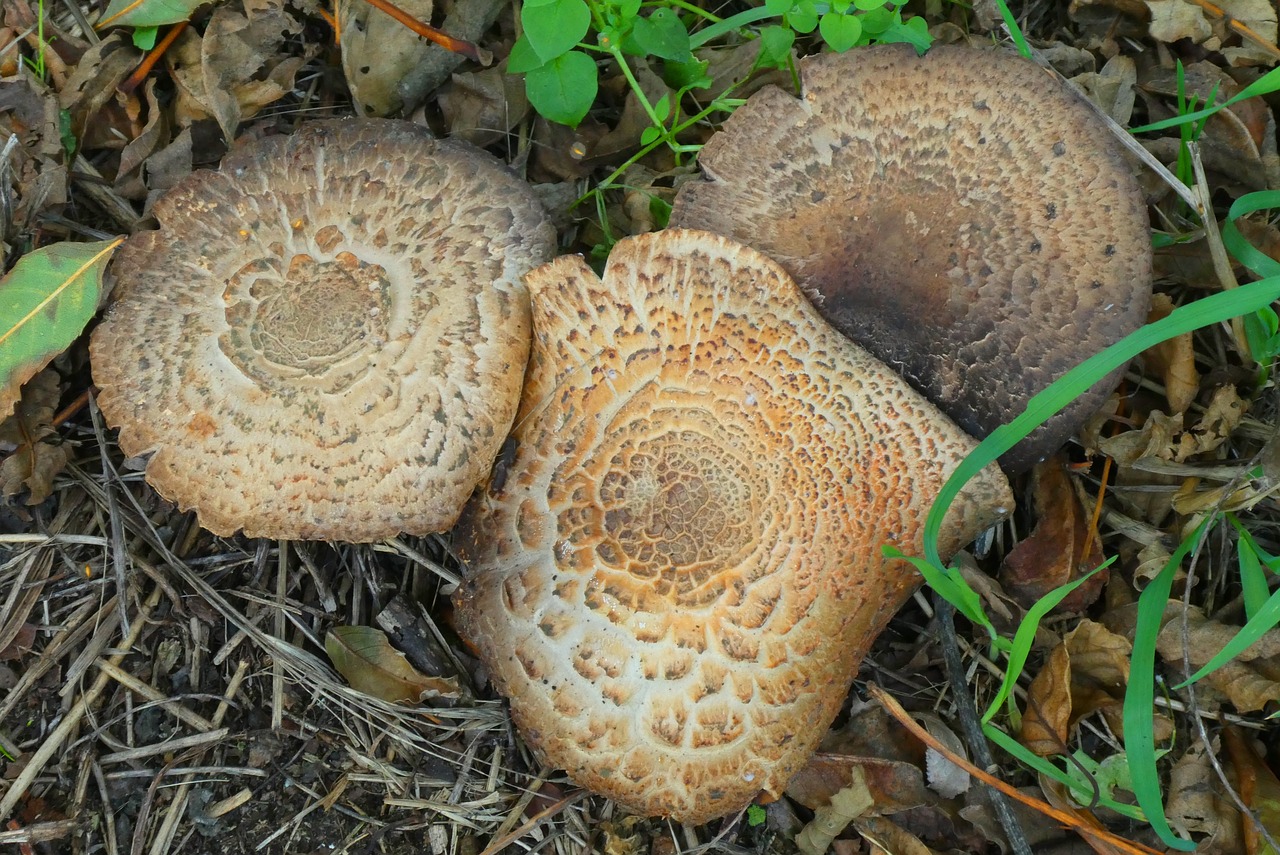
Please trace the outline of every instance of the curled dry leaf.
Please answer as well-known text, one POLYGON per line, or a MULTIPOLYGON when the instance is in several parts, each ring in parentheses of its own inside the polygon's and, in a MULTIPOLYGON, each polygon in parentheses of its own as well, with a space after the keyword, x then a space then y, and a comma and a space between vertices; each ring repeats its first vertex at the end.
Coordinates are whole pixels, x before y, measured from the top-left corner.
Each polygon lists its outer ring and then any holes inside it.
POLYGON ((165 56, 180 93, 176 110, 179 123, 184 125, 206 117, 215 117, 228 143, 233 139, 238 125, 291 90, 297 72, 316 49, 312 46, 301 56, 285 56, 281 50, 285 38, 301 33, 302 23, 281 8, 261 8, 250 17, 229 5, 216 8, 201 38, 188 29, 165 56))
POLYGON ((1201 841, 1197 847, 1196 852, 1218 855, 1243 852, 1239 831, 1239 815, 1221 794, 1221 784, 1212 767, 1204 743, 1195 742, 1176 761, 1170 773, 1168 796, 1165 812, 1171 826, 1185 832, 1208 835, 1210 839, 1201 841))
POLYGON ((7 416, 20 396, 20 387, 40 371, 75 340, 95 313, 103 297, 102 276, 106 263, 119 240, 85 243, 58 242, 28 253, 0 282, 0 418, 7 416))
MULTIPOLYGON (((1105 559, 1092 528, 1090 515, 1082 505, 1059 456, 1037 465, 1033 472, 1033 497, 1037 523, 1031 534, 1016 545, 1001 565, 1000 578, 1005 590, 1027 607, 1053 590, 1097 568, 1105 559)), ((1064 599, 1053 611, 1063 613, 1082 611, 1096 599, 1109 575, 1104 568, 1064 599)))
MULTIPOLYGON (((1165 341, 1145 351, 1144 356, 1148 371, 1162 376, 1165 387, 1165 396, 1172 414, 1182 413, 1191 405, 1199 391, 1200 378, 1195 366, 1195 356, 1192 334, 1188 332, 1165 341)), ((1171 299, 1166 293, 1153 294, 1152 306, 1147 322, 1154 322, 1169 316, 1174 307, 1171 299)))
POLYGON ((1066 753, 1068 730, 1071 714, 1070 677, 1070 657, 1064 644, 1059 644, 1050 654, 1047 660, 1030 685, 1019 738, 1023 745, 1040 756, 1051 756, 1066 753))
POLYGON ((384 633, 376 628, 364 626, 341 626, 335 628, 326 635, 325 649, 334 666, 356 690, 389 702, 416 703, 428 697, 458 698, 459 688, 456 679, 426 676, 410 665, 402 653, 391 646, 384 633))
MULTIPOLYGON (((1241 713, 1261 710, 1269 704, 1280 700, 1280 627, 1265 633, 1252 645, 1220 668, 1206 676, 1197 687, 1206 685, 1222 695, 1241 713)), ((1240 631, 1239 627, 1232 626, 1209 619, 1199 608, 1187 608, 1185 626, 1185 646, 1193 669, 1197 669, 1209 662, 1240 631)), ((1167 622, 1163 626, 1157 639, 1157 650, 1166 663, 1180 673, 1183 667, 1184 623, 1171 609, 1166 611, 1167 622)))
POLYGON ((851 822, 864 815, 875 806, 874 798, 868 789, 861 770, 854 768, 850 785, 834 794, 829 804, 818 808, 812 821, 802 829, 795 842, 803 855, 824 855, 836 837, 840 835, 851 822))
MULTIPOLYGON (((1123 126, 1129 126, 1136 98, 1135 89, 1137 78, 1136 65, 1132 57, 1117 55, 1108 60, 1101 70, 1084 72, 1072 78, 1072 82, 1081 88, 1090 99, 1109 116, 1123 126)), ((1092 59, 1092 54, 1085 54, 1092 59)))
POLYGON ((24 489, 30 490, 27 504, 34 505, 44 501, 52 493, 54 477, 62 471, 69 458, 66 446, 49 442, 50 437, 56 439, 56 431, 51 422, 58 405, 61 392, 60 376, 54 370, 44 370, 23 387, 20 401, 14 414, 0 424, 0 449, 9 452, 0 464, 0 494, 11 497, 24 489))
POLYGON ((933 855, 933 851, 913 834, 891 821, 882 817, 870 816, 858 819, 854 823, 860 834, 873 846, 872 850, 899 855, 933 855))
POLYGON ((117 88, 142 58, 142 53, 133 47, 124 31, 107 36, 91 48, 79 62, 59 94, 60 107, 69 114, 72 132, 78 140, 92 148, 109 146, 118 147, 124 141, 135 137, 138 131, 119 110, 109 115, 103 112, 108 105, 125 101, 129 96, 119 93, 117 88), (121 123, 126 127, 112 127, 121 123))
POLYGON ((925 790, 924 778, 918 766, 909 762, 871 757, 824 753, 817 753, 788 784, 786 795, 798 803, 815 810, 830 803, 835 794, 851 785, 857 774, 861 775, 874 800, 877 812, 888 815, 932 803, 936 800, 925 790))
POLYGON ((1020 739, 1028 748, 1043 756, 1061 754, 1069 741, 1071 728, 1081 717, 1100 710, 1116 733, 1123 733, 1122 700, 1128 678, 1131 643, 1125 638, 1090 620, 1083 620, 1051 653, 1029 688, 1020 739))

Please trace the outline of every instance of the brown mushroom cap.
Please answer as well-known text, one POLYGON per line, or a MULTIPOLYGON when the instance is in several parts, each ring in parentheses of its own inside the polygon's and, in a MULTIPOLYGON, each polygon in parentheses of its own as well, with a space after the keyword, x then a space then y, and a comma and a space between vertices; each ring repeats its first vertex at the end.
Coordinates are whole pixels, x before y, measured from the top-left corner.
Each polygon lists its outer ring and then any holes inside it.
MULTIPOLYGON (((1083 360, 1143 324, 1150 302, 1151 258, 1148 222, 1141 193, 1107 128, 1078 96, 1030 62, 1004 52, 937 46, 921 57, 906 45, 888 45, 805 59, 800 100, 772 86, 755 94, 703 148, 699 161, 706 178, 684 184, 675 201, 671 225, 711 230, 751 245, 780 262, 800 283, 829 322, 897 370, 971 434, 981 438, 1022 412, 1029 398, 1083 360)), ((1009 470, 1023 469, 1057 449, 1102 402, 1119 381, 1119 371, 1097 385, 1001 459, 1009 470)))
MULTIPOLYGON (((740 808, 762 792, 777 795, 809 756, 835 716, 869 643, 919 582, 912 567, 881 557, 882 543, 919 555, 924 516, 944 480, 976 443, 890 370, 824 323, 780 266, 750 248, 705 232, 669 230, 621 240, 612 251, 602 282, 580 257, 562 257, 528 274, 535 338, 516 428, 516 452, 505 473, 472 500, 455 534, 469 577, 455 598, 460 632, 479 652, 528 743, 545 762, 634 812, 698 823, 740 808)), ((941 546, 949 554, 1012 506, 1008 485, 994 464, 972 481, 947 517, 941 546)))
POLYGON ((132 236, 113 259, 118 301, 92 338, 91 357, 102 409, 128 455, 152 453, 146 478, 164 497, 198 513, 201 525, 218 534, 367 541, 405 532, 420 534, 448 528, 502 446, 517 405, 529 340, 528 299, 520 276, 554 255, 555 234, 527 186, 488 155, 462 143, 434 140, 426 130, 403 122, 367 120, 311 123, 292 136, 264 139, 226 158, 219 172, 198 171, 154 205, 161 229, 132 236))

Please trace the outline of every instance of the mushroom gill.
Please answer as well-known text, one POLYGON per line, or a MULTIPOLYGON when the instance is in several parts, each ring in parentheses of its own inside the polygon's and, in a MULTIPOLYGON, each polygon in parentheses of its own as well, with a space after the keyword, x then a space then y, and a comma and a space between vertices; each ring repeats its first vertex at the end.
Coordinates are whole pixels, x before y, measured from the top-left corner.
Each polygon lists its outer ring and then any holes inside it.
MULTIPOLYGON (((801 64, 801 98, 770 86, 754 94, 703 147, 699 160, 705 178, 684 183, 674 203, 671 225, 713 231, 746 243, 776 259, 801 284, 827 320, 903 375, 967 431, 980 439, 1022 412, 1030 398, 1075 365, 1141 326, 1150 305, 1151 251, 1144 199, 1108 128, 1078 95, 1027 60, 1001 51, 935 45, 922 57, 907 45, 886 45, 806 58, 801 64)), ((1021 470, 1056 450, 1116 387, 1123 368, 1099 383, 1001 458, 1006 469, 1021 470)))
POLYGON ((434 140, 426 130, 404 122, 365 120, 310 123, 292 136, 260 140, 227 157, 219 171, 196 172, 155 204, 160 229, 138 234, 121 247, 112 265, 117 301, 92 337, 91 354, 100 405, 128 455, 152 454, 145 476, 163 496, 198 514, 201 525, 217 534, 369 541, 404 532, 422 534, 449 528, 502 445, 516 409, 529 345, 528 300, 520 276, 554 255, 555 233, 526 184, 481 151, 460 143, 434 140))
MULTIPOLYGON (((919 555, 924 515, 944 481, 975 443, 894 373, 825 324, 781 267, 754 250, 707 232, 671 230, 621 240, 599 279, 580 257, 563 257, 528 273, 535 339, 516 426, 514 458, 465 511, 454 537, 468 577, 455 598, 460 632, 479 652, 527 742, 546 763, 634 812, 698 823, 743 807, 760 793, 776 796, 810 755, 841 704, 868 645, 919 581, 907 563, 882 558, 883 543, 919 555)), ((941 547, 949 554, 1011 508, 1012 496, 998 468, 990 466, 971 482, 947 516, 941 547)))

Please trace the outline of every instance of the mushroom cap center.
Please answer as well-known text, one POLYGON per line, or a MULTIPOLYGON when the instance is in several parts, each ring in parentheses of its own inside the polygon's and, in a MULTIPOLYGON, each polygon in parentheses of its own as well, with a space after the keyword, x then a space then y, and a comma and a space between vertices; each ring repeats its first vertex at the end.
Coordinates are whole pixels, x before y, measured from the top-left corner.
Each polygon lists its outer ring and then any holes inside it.
POLYGON ((276 366, 316 371, 359 351, 365 343, 380 344, 386 337, 385 317, 390 306, 389 281, 386 270, 378 264, 362 261, 350 252, 341 252, 331 260, 319 260, 308 254, 295 254, 282 277, 272 270, 261 271, 261 262, 253 262, 236 273, 228 289, 229 313, 243 310, 249 315, 246 326, 252 348, 276 366))
POLYGON ((625 570, 637 581, 683 607, 705 605, 715 599, 724 585, 716 581, 720 573, 735 566, 741 551, 755 540, 753 511, 757 489, 745 460, 697 430, 677 429, 642 438, 628 439, 603 466, 600 493, 604 536, 595 548, 603 565, 625 570))

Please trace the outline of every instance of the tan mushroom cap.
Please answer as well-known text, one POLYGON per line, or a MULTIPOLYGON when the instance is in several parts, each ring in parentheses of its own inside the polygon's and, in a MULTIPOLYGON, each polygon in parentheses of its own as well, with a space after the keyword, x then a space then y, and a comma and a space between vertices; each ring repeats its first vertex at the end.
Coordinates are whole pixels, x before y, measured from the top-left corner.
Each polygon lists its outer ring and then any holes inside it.
MULTIPOLYGON (((824 323, 781 267, 754 250, 706 232, 669 230, 622 240, 612 251, 602 282, 580 257, 562 257, 528 274, 535 336, 509 467, 467 506, 454 541, 468 565, 467 580, 455 599, 461 634, 478 650, 527 742, 546 763, 633 812, 699 823, 740 808, 761 793, 777 795, 809 756, 835 716, 869 643, 919 582, 909 565, 881 557, 882 543, 919 555, 924 515, 945 479, 976 443, 886 367, 824 323)), ((1012 507, 1009 487, 994 464, 973 481, 947 517, 942 546, 949 554, 1012 507)))
MULTIPOLYGON (((808 58, 801 63, 802 98, 769 86, 751 97, 704 147, 699 161, 706 178, 684 184, 675 201, 671 225, 712 230, 748 244, 778 260, 801 284, 827 320, 901 373, 970 433, 981 438, 1022 412, 1029 398, 1067 370, 1142 325, 1150 302, 1151 251, 1144 199, 1109 130, 1078 96, 1032 63, 1008 53, 937 45, 921 58, 906 45, 888 45, 808 58)), ((1007 469, 1023 469, 1056 450, 1113 390, 1122 372, 1111 375, 1001 459, 1007 469)))
POLYGON ((423 129, 404 122, 366 120, 311 123, 292 136, 264 139, 226 158, 219 172, 198 171, 154 205, 161 229, 134 235, 112 262, 118 301, 92 338, 91 357, 101 407, 129 456, 153 452, 145 475, 162 496, 198 513, 201 526, 224 536, 242 528, 248 536, 369 541, 403 532, 421 534, 449 528, 474 487, 488 472, 514 417, 529 345, 528 299, 520 276, 554 255, 555 233, 526 185, 491 157, 465 144, 435 140, 423 129))

